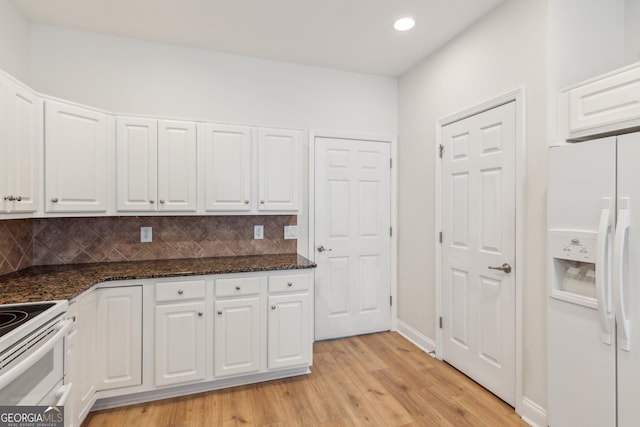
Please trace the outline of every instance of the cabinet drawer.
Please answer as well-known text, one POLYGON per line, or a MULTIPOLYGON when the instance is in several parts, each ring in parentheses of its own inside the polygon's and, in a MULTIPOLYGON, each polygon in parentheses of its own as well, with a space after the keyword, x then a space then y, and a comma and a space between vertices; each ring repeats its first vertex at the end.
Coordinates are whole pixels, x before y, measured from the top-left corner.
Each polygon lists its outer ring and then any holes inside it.
POLYGON ((309 289, 310 283, 310 276, 306 274, 302 274, 298 275, 273 275, 269 277, 268 292, 276 292, 297 291, 309 289))
POLYGON ((189 300, 205 298, 205 280, 196 280, 194 281, 164 282, 156 283, 156 302, 189 300))
POLYGON ((242 295, 260 294, 260 277, 242 277, 240 278, 235 278, 215 279, 215 297, 224 297, 242 295))

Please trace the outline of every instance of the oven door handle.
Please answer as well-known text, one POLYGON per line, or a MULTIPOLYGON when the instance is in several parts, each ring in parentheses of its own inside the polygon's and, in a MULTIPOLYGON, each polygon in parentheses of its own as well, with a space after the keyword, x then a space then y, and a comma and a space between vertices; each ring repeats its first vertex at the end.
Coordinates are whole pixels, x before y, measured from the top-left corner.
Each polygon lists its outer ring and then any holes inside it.
POLYGON ((73 320, 68 319, 62 321, 55 326, 57 332, 47 340, 47 342, 14 366, 9 369, 6 373, 0 375, 0 389, 2 389, 29 369, 43 357, 48 352, 56 345, 58 341, 66 336, 73 323, 73 320))
POLYGON ((56 406, 64 406, 66 403, 71 392, 72 388, 72 383, 69 383, 62 386, 56 391, 55 395, 58 399, 56 406))

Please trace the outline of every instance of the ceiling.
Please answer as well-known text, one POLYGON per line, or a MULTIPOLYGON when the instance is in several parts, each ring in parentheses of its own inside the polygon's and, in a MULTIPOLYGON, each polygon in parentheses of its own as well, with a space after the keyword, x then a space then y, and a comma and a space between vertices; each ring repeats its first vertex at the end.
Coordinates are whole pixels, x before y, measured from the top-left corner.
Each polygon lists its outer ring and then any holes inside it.
POLYGON ((498 5, 504 0, 12 0, 13 5, 34 23, 194 47, 276 60, 380 75, 399 76, 498 5), (408 15, 416 20, 415 29, 405 32, 397 32, 392 28, 393 20, 408 15))

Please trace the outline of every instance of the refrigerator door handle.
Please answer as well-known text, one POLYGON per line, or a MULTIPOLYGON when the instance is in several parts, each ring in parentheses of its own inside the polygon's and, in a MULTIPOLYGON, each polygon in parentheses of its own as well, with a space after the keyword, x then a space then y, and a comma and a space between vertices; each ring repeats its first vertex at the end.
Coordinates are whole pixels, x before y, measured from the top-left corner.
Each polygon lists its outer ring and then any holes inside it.
POLYGON ((598 302, 598 310, 600 321, 600 338, 604 344, 610 345, 612 341, 611 337, 612 331, 612 323, 610 318, 611 308, 611 287, 610 283, 608 249, 609 235, 611 227, 611 198, 603 198, 603 207, 601 211, 598 231, 597 244, 597 263, 595 271, 596 275, 595 279, 596 289, 596 294, 598 302))
POLYGON ((619 198, 618 218, 617 222, 614 242, 613 261, 613 282, 616 287, 616 308, 616 319, 618 327, 618 348, 624 351, 630 351, 631 346, 630 337, 630 321, 626 312, 624 274, 623 270, 624 266, 624 254, 625 242, 630 225, 629 198, 619 198))

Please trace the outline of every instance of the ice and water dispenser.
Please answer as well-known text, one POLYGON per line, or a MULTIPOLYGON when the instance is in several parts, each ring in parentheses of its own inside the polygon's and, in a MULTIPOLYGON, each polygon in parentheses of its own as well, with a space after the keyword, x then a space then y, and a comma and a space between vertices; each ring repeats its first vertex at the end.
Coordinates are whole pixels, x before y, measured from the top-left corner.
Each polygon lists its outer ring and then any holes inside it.
POLYGON ((597 233, 572 230, 549 230, 549 245, 551 260, 550 296, 570 302, 591 307, 597 309, 596 279, 597 233))

